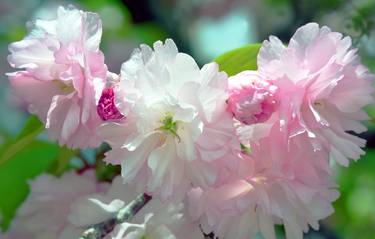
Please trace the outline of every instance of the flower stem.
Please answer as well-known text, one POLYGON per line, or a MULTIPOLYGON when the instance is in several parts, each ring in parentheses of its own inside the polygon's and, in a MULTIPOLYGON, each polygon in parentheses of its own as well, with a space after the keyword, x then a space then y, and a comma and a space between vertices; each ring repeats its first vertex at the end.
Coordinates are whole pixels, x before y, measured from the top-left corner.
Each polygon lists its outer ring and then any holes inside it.
POLYGON ((140 209, 150 201, 152 197, 146 194, 139 194, 134 200, 118 211, 117 216, 108 220, 92 226, 85 231, 84 231, 79 239, 101 239, 105 237, 109 233, 113 230, 116 225, 131 220, 140 209))

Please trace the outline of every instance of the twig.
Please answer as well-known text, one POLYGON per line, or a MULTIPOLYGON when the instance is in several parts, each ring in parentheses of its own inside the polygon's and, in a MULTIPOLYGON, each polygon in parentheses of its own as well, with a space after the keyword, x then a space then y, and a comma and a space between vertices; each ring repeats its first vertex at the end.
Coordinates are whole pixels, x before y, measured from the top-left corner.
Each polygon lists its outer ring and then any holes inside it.
POLYGON ((86 230, 79 239, 102 239, 112 231, 116 225, 131 220, 138 211, 151 200, 152 197, 146 194, 140 194, 131 202, 123 208, 119 210, 116 218, 112 218, 108 220, 98 224, 94 225, 86 230))

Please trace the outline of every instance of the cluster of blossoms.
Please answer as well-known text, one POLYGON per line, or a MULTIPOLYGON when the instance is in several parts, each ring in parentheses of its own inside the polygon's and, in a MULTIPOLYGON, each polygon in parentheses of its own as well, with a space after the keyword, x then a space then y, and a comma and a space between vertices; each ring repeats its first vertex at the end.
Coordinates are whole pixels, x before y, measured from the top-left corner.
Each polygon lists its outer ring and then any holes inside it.
POLYGON ((87 228, 117 218, 119 211, 142 193, 153 197, 131 220, 115 224, 104 238, 121 239, 167 238, 188 239, 202 238, 212 232, 220 239, 250 239, 260 233, 266 239, 276 239, 274 225, 284 225, 287 239, 299 239, 311 228, 319 229, 319 221, 333 212, 332 203, 339 195, 332 177, 331 159, 346 167, 350 159, 357 160, 363 154, 364 140, 354 135, 367 130, 360 122, 368 118, 362 107, 373 102, 371 85, 374 77, 361 63, 349 38, 312 22, 298 29, 286 47, 276 36, 263 42, 257 58, 258 71, 245 71, 230 77, 213 62, 200 68, 191 56, 179 52, 174 42, 168 38, 164 43, 157 41, 152 47, 141 45, 122 66, 120 75, 108 71, 99 47, 101 35, 101 22, 97 14, 59 7, 56 20, 37 20, 27 38, 10 45, 11 54, 8 59, 12 66, 24 70, 9 74, 10 81, 16 93, 28 103, 31 112, 37 114, 44 123, 51 139, 56 139, 60 144, 75 148, 95 147, 104 141, 112 147, 106 154, 104 161, 109 164, 121 166, 121 174, 110 183, 98 183, 91 170, 84 173, 67 172, 59 178, 44 174, 31 182, 31 193, 19 210, 10 229, 4 236, 8 239, 39 238, 78 238, 87 228))

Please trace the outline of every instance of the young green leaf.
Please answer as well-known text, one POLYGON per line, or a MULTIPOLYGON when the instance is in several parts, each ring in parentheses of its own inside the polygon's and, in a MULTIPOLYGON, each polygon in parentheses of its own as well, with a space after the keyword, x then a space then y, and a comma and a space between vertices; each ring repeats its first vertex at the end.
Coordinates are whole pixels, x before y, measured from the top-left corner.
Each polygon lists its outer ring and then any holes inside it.
POLYGON ((230 77, 245 70, 257 70, 257 57, 261 44, 251 44, 244 47, 239 48, 225 53, 214 60, 214 61, 218 63, 221 71, 225 71, 230 77))
POLYGON ((2 214, 3 220, 0 225, 3 229, 7 228, 17 208, 27 196, 29 189, 27 181, 33 178, 48 169, 55 158, 56 158, 59 146, 45 142, 33 140, 20 150, 16 151, 9 160, 0 165, 0 214, 2 214))
POLYGON ((43 124, 42 124, 36 116, 31 116, 26 123, 25 126, 15 141, 9 142, 5 145, 7 146, 0 149, 0 166, 7 162, 9 160, 15 155, 26 147, 33 142, 36 137, 41 133, 44 128, 43 124))
POLYGON ((25 137, 31 134, 37 133, 43 130, 44 126, 37 116, 33 115, 31 115, 27 120, 24 127, 17 137, 17 139, 20 139, 25 137))
POLYGON ((73 157, 79 153, 79 150, 77 149, 70 149, 65 146, 59 148, 58 153, 50 168, 46 171, 49 171, 47 172, 56 176, 60 176, 66 171, 69 169, 70 164, 72 157, 73 157))
POLYGON ((2 215, 2 221, 0 225, 4 229, 7 227, 17 208, 25 198, 27 196, 29 188, 28 187, 27 181, 45 171, 50 165, 56 157, 58 150, 58 146, 53 144, 36 140, 36 137, 41 133, 44 128, 44 126, 36 116, 31 116, 27 121, 24 127, 18 136, 14 139, 9 139, 1 146, 0 151, 0 196, 0 212, 2 215))

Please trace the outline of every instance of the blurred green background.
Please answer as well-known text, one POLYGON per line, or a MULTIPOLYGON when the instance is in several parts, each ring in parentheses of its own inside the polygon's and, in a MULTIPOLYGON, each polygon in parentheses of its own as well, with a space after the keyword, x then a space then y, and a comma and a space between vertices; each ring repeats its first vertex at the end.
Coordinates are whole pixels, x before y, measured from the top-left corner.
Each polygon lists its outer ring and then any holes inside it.
MULTIPOLYGON (((155 41, 170 37, 174 39, 181 50, 194 56, 201 65, 227 51, 251 43, 261 42, 272 34, 287 42, 298 27, 305 23, 314 21, 350 36, 358 49, 364 63, 375 73, 375 0, 190 0, 84 0, 80 1, 0 0, 0 7, 0 172, 0 220, 3 230, 7 227, 17 205, 26 197, 28 188, 26 181, 43 171, 53 169, 57 175, 65 164, 76 152, 58 147, 47 140, 45 135, 40 133, 38 122, 32 119, 27 122, 30 127, 23 129, 28 116, 26 108, 10 91, 5 73, 12 71, 6 60, 8 53, 7 47, 10 42, 22 39, 27 31, 25 23, 31 19, 44 18, 54 18, 56 6, 72 4, 79 8, 99 13, 103 21, 103 39, 101 47, 105 54, 108 67, 112 71, 118 73, 122 62, 128 59, 132 50, 141 43, 151 44, 155 41), (20 152, 11 153, 14 145, 24 149, 20 152), (12 158, 4 162, 1 159, 6 157, 12 158), (55 160, 61 163, 56 165, 55 160)), ((362 136, 368 140, 367 154, 359 161, 351 164, 349 168, 335 167, 335 175, 342 195, 334 204, 336 213, 323 221, 320 231, 312 231, 305 237, 312 239, 355 239, 375 239, 375 106, 369 106, 367 110, 372 119, 367 123, 370 130, 362 136)), ((95 152, 87 150, 84 156, 88 159, 92 158, 95 152)))

